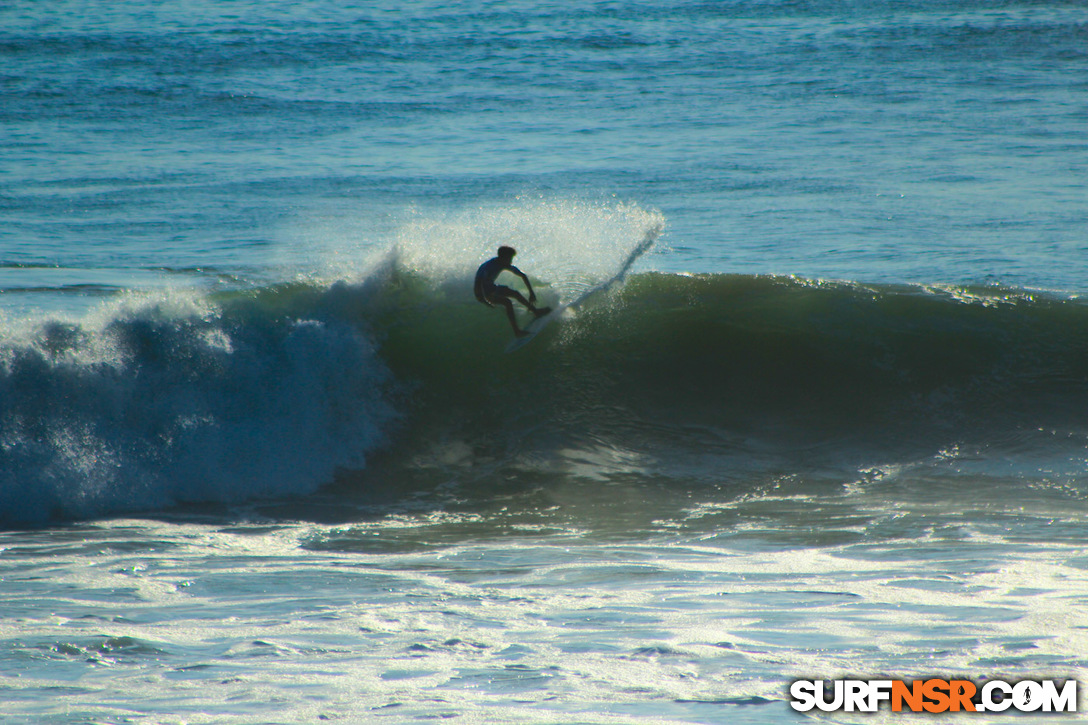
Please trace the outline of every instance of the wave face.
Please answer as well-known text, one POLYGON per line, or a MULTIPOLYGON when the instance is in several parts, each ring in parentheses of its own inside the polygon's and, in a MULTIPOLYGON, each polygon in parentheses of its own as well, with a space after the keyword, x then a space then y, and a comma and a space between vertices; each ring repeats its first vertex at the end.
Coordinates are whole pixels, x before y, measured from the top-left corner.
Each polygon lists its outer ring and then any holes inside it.
MULTIPOLYGON (((494 236, 463 219, 409 228, 381 264, 354 281, 307 281, 217 295, 173 294, 125 301, 75 321, 50 320, 7 330, 0 352, 0 517, 6 524, 84 518, 124 511, 155 510, 186 502, 227 502, 310 493, 338 478, 394 496, 437 484, 459 483, 486 495, 507 486, 545 485, 554 480, 635 478, 668 486, 750 481, 753 472, 808 471, 930 456, 958 445, 974 445, 996 462, 1030 449, 1055 460, 1084 455, 1083 411, 1088 400, 1088 307, 1076 300, 1007 289, 944 289, 813 282, 794 278, 641 273, 608 287, 661 229, 660 217, 636 209, 567 209, 562 214, 582 217, 566 237, 522 266, 545 279, 536 285, 544 304, 572 300, 597 287, 581 306, 513 355, 502 353, 510 333, 503 315, 471 299, 471 274, 494 236), (618 213, 622 229, 584 247, 587 215, 603 230, 613 228, 618 213), (443 238, 446 252, 412 241, 443 238), (577 247, 598 265, 571 262, 577 247)), ((488 224, 510 228, 493 214, 488 224)))
POLYGON ((709 483, 750 482, 754 471, 787 471, 815 475, 830 469, 857 470, 874 462, 918 460, 970 445, 999 464, 1026 452, 1063 461, 1084 450, 1083 410, 1088 401, 1088 308, 1082 302, 1005 289, 941 289, 814 282, 790 278, 717 275, 693 276, 646 273, 632 277, 622 288, 590 298, 579 314, 545 330, 533 343, 511 356, 496 354, 506 326, 468 307, 433 308, 408 322, 387 340, 384 356, 398 376, 422 381, 410 448, 417 463, 428 446, 436 449, 432 470, 447 477, 455 461, 464 463, 462 474, 488 487, 505 475, 569 475, 604 479, 634 475, 659 480, 709 483))

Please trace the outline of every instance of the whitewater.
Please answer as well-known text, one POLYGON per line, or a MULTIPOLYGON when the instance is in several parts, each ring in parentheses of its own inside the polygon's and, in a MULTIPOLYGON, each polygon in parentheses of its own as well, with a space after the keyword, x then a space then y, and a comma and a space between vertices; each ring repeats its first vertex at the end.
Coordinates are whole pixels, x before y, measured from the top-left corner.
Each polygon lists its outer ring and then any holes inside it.
MULTIPOLYGON (((240 3, 10 2, 0 8, 0 723, 24 724, 284 723, 886 723, 918 718, 904 713, 798 712, 789 705, 794 680, 958 678, 974 681, 1085 680, 1088 607, 1088 243, 1088 11, 1076 2, 623 2, 559 8, 543 3, 240 3), (572 305, 527 345, 509 354, 506 316, 472 298, 473 273, 501 245, 512 245, 543 306, 572 305)), ((945 713, 927 721, 1079 723, 1082 714, 945 713)))

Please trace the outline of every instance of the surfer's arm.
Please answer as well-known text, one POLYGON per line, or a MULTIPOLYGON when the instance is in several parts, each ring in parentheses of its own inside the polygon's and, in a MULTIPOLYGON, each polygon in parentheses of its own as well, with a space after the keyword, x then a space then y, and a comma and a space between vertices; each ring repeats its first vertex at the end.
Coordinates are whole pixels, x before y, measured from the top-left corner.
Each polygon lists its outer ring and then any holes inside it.
POLYGON ((524 282, 529 293, 529 302, 535 302, 536 297, 528 277, 516 267, 510 266, 509 270, 520 277, 524 282))

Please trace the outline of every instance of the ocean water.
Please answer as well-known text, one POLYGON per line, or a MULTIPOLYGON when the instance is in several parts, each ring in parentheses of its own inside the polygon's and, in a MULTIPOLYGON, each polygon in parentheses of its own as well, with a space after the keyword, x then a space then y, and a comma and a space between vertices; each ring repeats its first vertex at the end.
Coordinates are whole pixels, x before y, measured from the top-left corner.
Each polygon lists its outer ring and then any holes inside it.
MULTIPOLYGON (((1088 679, 1088 6, 1048 0, 514 2, 175 2, 12 0, 0 4, 0 723, 763 723, 904 721, 904 714, 796 713, 788 704, 790 682, 800 678, 1088 679), (471 275, 499 244, 511 244, 545 305, 586 299, 513 355, 505 316, 474 301, 471 275)), ((946 715, 926 721, 1005 722, 1010 715, 946 715)), ((1058 724, 1080 714, 1016 718, 1058 724)))

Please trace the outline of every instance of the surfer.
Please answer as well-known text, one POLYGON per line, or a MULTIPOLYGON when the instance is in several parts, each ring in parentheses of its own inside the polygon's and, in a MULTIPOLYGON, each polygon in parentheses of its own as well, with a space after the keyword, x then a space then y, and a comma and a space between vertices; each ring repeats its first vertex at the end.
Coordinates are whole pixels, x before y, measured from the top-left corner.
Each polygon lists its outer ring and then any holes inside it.
POLYGON ((535 306, 536 297, 528 277, 512 264, 512 260, 516 253, 514 248, 502 245, 497 251, 497 256, 480 265, 475 277, 474 292, 477 299, 490 307, 499 304, 504 306, 510 323, 516 337, 524 337, 530 333, 519 328, 516 321, 512 300, 516 300, 533 313, 538 318, 550 312, 550 308, 539 308, 535 306), (495 283, 496 277, 505 270, 512 272, 523 279, 529 293, 528 300, 520 293, 508 287, 495 283))

